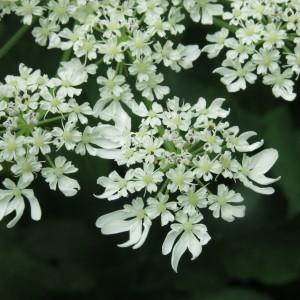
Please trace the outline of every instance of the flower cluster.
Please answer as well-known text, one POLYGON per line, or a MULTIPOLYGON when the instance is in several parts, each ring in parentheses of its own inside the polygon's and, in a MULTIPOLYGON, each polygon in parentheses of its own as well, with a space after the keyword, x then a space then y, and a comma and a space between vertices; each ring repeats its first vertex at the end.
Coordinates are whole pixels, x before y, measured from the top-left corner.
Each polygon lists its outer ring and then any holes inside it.
POLYGON ((116 126, 100 123, 94 126, 89 125, 88 119, 94 115, 93 111, 87 102, 80 104, 75 98, 81 94, 81 85, 88 79, 88 73, 95 73, 95 65, 83 66, 78 59, 74 59, 68 62, 63 62, 58 70, 56 77, 51 78, 42 74, 40 70, 34 71, 23 64, 19 66, 19 76, 6 76, 4 83, 0 83, 0 170, 18 179, 16 184, 9 178, 4 179, 3 184, 6 190, 0 190, 0 220, 7 215, 15 211, 17 216, 7 225, 11 228, 22 216, 24 208, 24 198, 28 199, 31 206, 32 219, 37 220, 41 217, 40 207, 32 189, 28 189, 29 185, 33 182, 37 174, 41 174, 52 190, 58 189, 66 196, 74 196, 80 188, 79 182, 68 176, 79 170, 63 156, 59 154, 59 150, 72 151, 81 155, 88 155, 103 157, 114 157, 122 143, 121 132, 121 123, 120 119, 116 126))
POLYGON ((163 110, 162 106, 154 102, 149 110, 144 110, 144 117, 137 132, 130 134, 126 143, 122 146, 120 154, 115 161, 120 165, 125 165, 129 168, 123 176, 114 171, 107 177, 100 177, 97 182, 106 189, 97 197, 101 199, 115 200, 133 194, 137 196, 130 205, 126 204, 123 209, 101 216, 96 223, 104 235, 129 231, 129 240, 119 246, 124 247, 131 246, 135 249, 141 246, 145 241, 153 220, 159 218, 162 226, 170 224, 171 230, 168 234, 162 246, 162 253, 167 254, 172 251, 172 267, 176 272, 180 258, 187 249, 191 252, 193 260, 201 253, 202 247, 211 239, 203 222, 203 209, 211 210, 213 217, 232 222, 236 218, 242 218, 245 213, 245 205, 242 205, 243 197, 230 187, 238 181, 255 192, 265 194, 273 194, 273 187, 265 186, 279 179, 267 178, 265 174, 273 165, 279 156, 275 149, 265 149, 249 157, 248 153, 256 150, 263 145, 263 141, 249 142, 249 139, 257 134, 252 131, 240 133, 238 126, 232 126, 226 121, 229 111, 222 108, 223 99, 215 99, 208 107, 205 99, 201 98, 193 105, 180 103, 177 97, 167 100, 167 110, 163 110))
MULTIPOLYGON (((120 112, 120 100, 138 115, 138 107, 136 101, 133 101, 133 94, 137 93, 151 101, 161 99, 170 92, 170 88, 164 85, 164 75, 158 71, 158 64, 178 72, 182 69, 192 68, 193 62, 201 55, 198 45, 190 45, 176 44, 168 38, 184 32, 185 27, 182 23, 185 17, 182 1, 134 0, 124 1, 114 0, 110 1, 54 0, 45 2, 37 0, 15 0, 2 3, 2 14, 13 12, 22 17, 24 24, 32 24, 34 16, 39 21, 32 32, 36 42, 41 45, 50 48, 57 48, 67 52, 79 59, 92 62, 107 68, 107 78, 100 77, 98 81, 100 86, 104 85, 103 92, 96 107, 98 116, 104 116, 104 120, 108 120, 112 114, 117 118, 116 114, 120 112), (135 78, 132 84, 128 84, 131 76, 135 78), (123 72, 127 76, 122 76, 123 72)), ((184 1, 184 7, 195 10, 190 1, 184 1)))
POLYGON ((214 70, 214 72, 222 75, 221 82, 225 84, 229 92, 235 92, 246 89, 246 84, 253 84, 261 76, 263 84, 270 86, 275 97, 280 97, 288 101, 294 100, 296 96, 293 90, 294 84, 300 73, 300 8, 299 1, 295 0, 251 0, 239 1, 231 0, 229 10, 222 15, 223 20, 215 20, 215 24, 220 25, 222 29, 213 34, 208 34, 207 37, 208 44, 202 50, 207 53, 209 58, 215 58, 224 48, 226 51, 226 57, 222 63, 222 66, 214 70))
POLYGON ((218 32, 207 37, 210 44, 203 48, 210 58, 216 57, 224 47, 228 49, 222 67, 215 69, 231 92, 246 88, 246 83, 254 83, 258 74, 263 76, 263 83, 273 86, 273 94, 292 101, 295 97, 292 79, 300 74, 300 43, 297 17, 300 8, 296 1, 280 0, 230 1, 232 12, 224 12, 224 6, 216 0, 49 0, 5 0, 0 2, 0 19, 7 14, 13 13, 21 17, 24 24, 34 26, 32 34, 39 45, 64 51, 62 62, 55 76, 51 78, 20 64, 18 76, 7 76, 0 86, 0 168, 4 189, 0 189, 0 220, 15 211, 15 216, 7 227, 13 227, 21 217, 25 208, 25 198, 30 202, 32 220, 41 219, 40 205, 30 186, 39 173, 53 191, 58 189, 67 197, 75 195, 80 188, 79 182, 69 176, 79 170, 64 155, 69 151, 113 160, 128 169, 122 176, 115 171, 97 181, 105 190, 98 198, 112 200, 134 195, 133 203, 124 205, 123 209, 101 216, 96 223, 104 235, 129 231, 129 240, 119 246, 137 248, 143 245, 154 220, 159 218, 162 226, 171 225, 162 247, 163 254, 172 253, 171 265, 175 271, 184 252, 189 249, 193 260, 200 255, 202 248, 211 238, 203 222, 205 209, 215 217, 231 222, 246 215, 242 195, 234 190, 234 184, 238 182, 258 193, 271 194, 275 191, 268 185, 278 180, 264 176, 278 159, 277 150, 267 149, 248 155, 263 146, 263 141, 248 142, 256 133, 252 131, 240 133, 238 126, 232 126, 226 121, 229 111, 222 108, 223 99, 215 99, 209 106, 202 97, 196 104, 183 103, 176 97, 157 103, 171 93, 170 87, 165 84, 163 70, 167 68, 177 72, 191 68, 201 52, 197 45, 184 45, 173 40, 185 30, 184 20, 188 14, 193 21, 203 24, 218 24, 224 27, 218 32), (93 74, 97 79, 100 95, 93 108, 90 102, 81 101, 82 86, 93 74), (132 128, 128 111, 140 117, 141 121, 137 133, 132 128), (227 21, 218 20, 215 16, 220 16, 227 21))

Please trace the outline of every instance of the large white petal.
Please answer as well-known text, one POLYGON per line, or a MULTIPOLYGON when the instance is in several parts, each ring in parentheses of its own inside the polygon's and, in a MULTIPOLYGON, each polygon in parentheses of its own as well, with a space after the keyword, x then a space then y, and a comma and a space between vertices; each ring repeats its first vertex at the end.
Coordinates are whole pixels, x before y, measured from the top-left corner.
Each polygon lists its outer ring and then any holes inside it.
POLYGON ((176 239, 179 235, 182 232, 178 231, 171 230, 167 235, 163 243, 162 248, 162 254, 165 255, 169 254, 171 251, 173 246, 176 239))
MULTIPOLYGON (((25 208, 25 204, 23 200, 24 199, 19 199, 19 201, 13 201, 15 202, 11 203, 13 207, 13 208, 16 212, 16 214, 14 218, 7 224, 7 228, 11 228, 15 226, 15 224, 19 221, 23 214, 25 208)), ((8 210, 12 210, 10 209, 8 208, 8 210)))
POLYGON ((66 176, 63 176, 58 179, 58 187, 61 192, 67 197, 71 197, 77 194, 78 190, 80 190, 80 186, 77 180, 71 178, 66 176))
POLYGON ((250 175, 249 178, 258 183, 262 185, 266 185, 271 184, 279 180, 280 180, 281 177, 274 178, 270 178, 263 175, 259 175, 255 176, 250 175))
POLYGON ((102 234, 107 235, 120 233, 128 231, 132 225, 132 220, 125 221, 123 220, 117 220, 112 222, 106 223, 104 224, 101 229, 102 234))
POLYGON ((97 149, 97 156, 105 159, 117 159, 121 154, 121 150, 117 149, 97 149))
POLYGON ((100 217, 96 220, 96 227, 101 228, 106 224, 112 222, 116 221, 117 220, 123 220, 127 218, 128 214, 123 210, 118 210, 104 215, 100 217))
POLYGON ((149 219, 148 223, 147 221, 144 221, 144 229, 141 237, 138 243, 136 243, 133 247, 133 249, 137 249, 141 247, 144 243, 148 235, 151 225, 151 221, 149 219))
POLYGON ((133 223, 130 228, 129 235, 129 239, 127 242, 120 244, 117 245, 120 247, 128 247, 133 245, 137 243, 141 239, 142 233, 142 226, 143 228, 142 220, 138 220, 136 219, 131 221, 133 221, 133 223))
POLYGON ((202 249, 202 245, 201 244, 196 238, 193 233, 191 233, 189 234, 188 243, 188 248, 192 255, 191 261, 197 258, 201 253, 202 249))
POLYGON ((31 218, 36 221, 40 220, 42 214, 40 205, 37 198, 35 196, 33 192, 33 190, 23 190, 23 194, 29 201, 31 208, 31 218))
POLYGON ((171 263, 172 267, 177 274, 177 272, 178 264, 180 259, 184 253, 187 249, 188 245, 188 238, 186 234, 183 234, 177 242, 174 247, 172 252, 171 263))
POLYGON ((250 181, 246 181, 244 180, 243 182, 244 186, 245 186, 254 191, 255 192, 262 194, 269 195, 274 193, 275 192, 274 188, 270 187, 260 187, 255 185, 251 182, 250 181))
MULTIPOLYGON (((263 150, 255 155, 251 157, 250 168, 252 169, 251 173, 251 177, 255 177, 255 175, 259 175, 264 174, 271 169, 271 168, 277 160, 278 158, 278 151, 274 149, 270 148, 271 149, 267 149, 263 150)), ((250 179, 254 180, 254 178, 250 179)))

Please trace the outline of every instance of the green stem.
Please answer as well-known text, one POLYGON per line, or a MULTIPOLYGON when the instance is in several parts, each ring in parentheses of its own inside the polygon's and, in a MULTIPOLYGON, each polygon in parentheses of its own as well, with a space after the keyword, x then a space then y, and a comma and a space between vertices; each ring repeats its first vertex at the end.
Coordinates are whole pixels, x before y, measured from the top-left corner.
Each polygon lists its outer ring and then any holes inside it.
POLYGON ((163 193, 167 186, 170 181, 168 178, 167 180, 165 180, 163 184, 157 193, 157 194, 162 193, 163 193))
POLYGON ((37 123, 37 126, 39 126, 54 122, 55 122, 64 118, 65 116, 66 115, 61 115, 63 116, 55 117, 43 120, 37 123))
POLYGON ((61 62, 68 61, 70 58, 72 53, 72 49, 71 48, 63 52, 62 59, 61 57, 61 62))
POLYGON ((97 66, 101 64, 103 62, 103 58, 101 58, 97 61, 96 62, 95 64, 97 65, 97 66))
POLYGON ((292 53, 292 51, 286 46, 284 46, 283 49, 288 53, 292 53))
POLYGON ((52 168, 55 168, 55 164, 54 163, 50 157, 51 156, 44 154, 46 155, 44 155, 49 164, 52 168))
POLYGON ((35 18, 30 26, 24 25, 5 43, 0 50, 0 59, 4 57, 11 48, 27 33, 32 26, 36 20, 35 18))
POLYGON ((235 33, 238 28, 239 27, 237 27, 233 25, 231 25, 225 21, 224 21, 221 19, 214 17, 214 22, 213 20, 214 25, 215 25, 221 28, 227 28, 230 32, 235 33))
POLYGON ((116 72, 118 74, 122 74, 123 72, 123 64, 124 63, 121 62, 117 63, 116 72))
POLYGON ((197 181, 199 185, 203 188, 206 188, 209 193, 212 194, 213 194, 209 188, 208 187, 207 188, 208 184, 209 183, 205 184, 198 179, 195 181, 197 181))

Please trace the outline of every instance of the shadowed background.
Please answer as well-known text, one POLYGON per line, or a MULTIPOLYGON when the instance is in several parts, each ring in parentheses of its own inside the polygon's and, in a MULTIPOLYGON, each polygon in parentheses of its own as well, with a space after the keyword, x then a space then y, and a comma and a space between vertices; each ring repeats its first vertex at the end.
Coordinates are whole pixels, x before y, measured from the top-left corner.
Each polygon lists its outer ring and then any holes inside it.
MULTIPOLYGON (((210 101, 216 97, 227 97, 225 105, 231 109, 230 121, 232 125, 239 125, 242 130, 256 130, 267 146, 277 148, 281 156, 273 169, 273 176, 283 176, 276 186, 276 194, 269 196, 259 195, 240 187, 239 191, 243 194, 247 208, 246 217, 231 223, 210 217, 205 220, 212 239, 195 262, 189 262, 189 254, 184 256, 179 265, 179 274, 174 273, 170 265, 170 256, 161 256, 161 245, 168 229, 154 226, 144 246, 138 250, 117 248, 116 244, 125 240, 128 235, 102 236, 94 224, 97 217, 118 208, 129 199, 110 202, 94 198, 93 194, 103 191, 95 182, 100 175, 107 175, 116 166, 111 162, 93 158, 83 158, 68 154, 80 170, 76 175, 83 189, 74 198, 65 198, 58 192, 52 192, 42 180, 36 180, 34 188, 43 210, 43 219, 38 223, 31 221, 27 211, 18 225, 10 230, 5 229, 6 219, 0 225, 0 298, 7 300, 91 300, 128 300, 146 300, 150 299, 181 300, 300 300, 300 120, 299 116, 300 96, 292 104, 275 98, 269 89, 258 82, 245 91, 230 95, 212 71, 219 64, 218 60, 208 60, 204 53, 197 62, 194 69, 177 74, 172 72, 166 73, 166 80, 173 94, 193 103, 201 95, 210 101)), ((19 42, 0 62, 0 81, 7 74, 17 74, 19 63, 24 62, 27 66, 41 69, 43 73, 54 75, 61 59, 61 51, 47 50, 35 44, 29 32, 19 42)), ((18 18, 8 16, 0 24, 0 47, 21 26, 18 18)), ((184 43, 204 45, 206 31, 199 25, 189 24, 187 32, 182 38, 184 43)), ((98 93, 96 81, 93 77, 85 87, 80 101, 96 102, 98 93)), ((105 74, 105 69, 100 66, 99 74, 105 74)))

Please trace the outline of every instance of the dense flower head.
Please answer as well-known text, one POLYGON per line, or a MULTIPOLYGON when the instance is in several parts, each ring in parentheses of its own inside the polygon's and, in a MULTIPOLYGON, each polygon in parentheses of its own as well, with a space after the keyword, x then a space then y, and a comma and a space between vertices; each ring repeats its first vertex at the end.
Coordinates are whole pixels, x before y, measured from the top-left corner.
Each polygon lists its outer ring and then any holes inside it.
POLYGON ((294 84, 300 73, 300 25, 299 21, 300 11, 299 1, 282 0, 248 0, 242 1, 230 0, 230 4, 222 15, 222 20, 215 20, 215 24, 219 25, 223 28, 212 34, 207 34, 207 41, 210 43, 201 50, 207 52, 208 58, 213 58, 219 55, 224 48, 226 53, 222 66, 214 70, 214 72, 222 75, 221 82, 225 84, 229 92, 235 92, 246 89, 247 84, 253 84, 260 76, 264 85, 271 86, 274 96, 290 101, 294 100, 296 96, 293 90, 294 84))
MULTIPOLYGON (((31 206, 39 207, 36 199, 32 190, 27 188, 34 180, 40 173, 52 190, 58 189, 66 196, 74 196, 80 188, 78 181, 68 177, 79 170, 59 152, 61 151, 73 151, 78 154, 103 157, 112 156, 117 153, 122 142, 120 129, 116 126, 100 123, 95 126, 89 126, 89 119, 95 117, 93 111, 88 102, 79 103, 76 99, 81 93, 81 85, 87 80, 88 72, 94 73, 95 68, 91 65, 83 66, 77 58, 67 62, 63 62, 57 72, 57 76, 50 78, 39 70, 33 70, 22 63, 19 67, 19 76, 9 75, 5 77, 4 83, 0 83, 0 170, 18 180, 17 186, 10 178, 4 179, 3 184, 9 191, 1 190, 0 195, 0 219, 15 210, 17 220, 22 216, 24 203, 22 195, 29 199, 31 206)), ((41 213, 32 213, 33 219, 40 218, 41 213)))
POLYGON ((14 212, 15 216, 6 226, 13 227, 23 215, 26 200, 30 204, 32 220, 41 219, 41 207, 30 186, 39 174, 52 190, 58 190, 68 197, 74 196, 80 189, 79 181, 71 177, 79 170, 66 156, 70 151, 83 156, 89 155, 113 160, 126 171, 121 175, 115 170, 97 180, 104 190, 97 198, 114 200, 133 196, 133 200, 121 209, 102 216, 95 222, 104 234, 129 232, 129 239, 118 246, 138 248, 143 245, 155 219, 159 219, 161 226, 171 226, 162 246, 163 255, 172 253, 171 265, 177 271, 179 260, 187 249, 192 255, 192 259, 197 258, 211 238, 203 219, 209 215, 230 222, 245 215, 244 197, 236 191, 238 183, 258 193, 271 195, 275 190, 269 185, 278 180, 264 176, 278 159, 278 152, 273 149, 257 150, 263 146, 263 141, 249 141, 257 134, 252 131, 241 133, 238 126, 231 126, 227 120, 230 111, 222 108, 224 99, 217 98, 209 106, 204 98, 199 98, 195 104, 185 103, 176 97, 168 98, 172 91, 165 83, 164 70, 168 69, 177 72, 191 68, 201 52, 197 45, 186 45, 176 42, 185 29, 184 21, 188 15, 195 23, 222 25, 222 30, 207 36, 208 44, 201 50, 213 59, 225 48, 227 52, 222 66, 213 71, 222 75, 222 81, 230 92, 236 92, 255 82, 259 75, 263 76, 263 83, 272 86, 274 96, 294 100, 293 84, 300 73, 299 1, 277 0, 231 0, 225 5, 216 0, 89 0, 6 0, 0 2, 0 19, 7 14, 13 13, 20 17, 23 23, 33 27, 32 34, 36 43, 49 49, 59 49, 64 52, 56 75, 51 78, 20 63, 18 76, 6 76, 0 88, 0 171, 4 178, 0 192, 0 220, 14 212), (96 79, 99 95, 97 101, 83 99, 82 87, 93 75, 96 79), (130 118, 134 114, 140 118, 139 130, 134 130, 130 118))
POLYGON ((164 84, 164 75, 159 70, 160 64, 177 72, 183 69, 191 68, 194 61, 201 55, 198 45, 186 45, 173 43, 172 38, 184 31, 185 8, 191 7, 191 2, 146 0, 139 1, 133 0, 122 1, 116 0, 108 1, 53 0, 44 2, 37 0, 23 0, 21 1, 4 1, 2 14, 13 12, 21 17, 24 24, 32 24, 37 19, 32 33, 37 43, 48 48, 57 48, 67 52, 85 63, 89 61, 101 66, 101 71, 106 69, 107 77, 101 76, 98 81, 100 88, 101 96, 95 108, 97 116, 103 116, 104 120, 110 120, 112 113, 117 117, 122 107, 121 103, 127 105, 134 113, 138 113, 133 95, 136 91, 149 101, 160 100, 170 92, 170 88, 164 84), (129 84, 130 77, 135 77, 134 84, 129 84))
POLYGON ((171 224, 171 229, 163 245, 163 255, 172 252, 172 266, 176 271, 180 257, 187 248, 192 254, 194 260, 200 253, 202 248, 210 239, 203 221, 203 209, 211 210, 213 217, 230 222, 245 215, 245 205, 241 204, 244 200, 242 196, 234 190, 234 186, 239 182, 256 192, 264 194, 271 194, 275 191, 268 185, 279 179, 269 178, 265 176, 278 158, 278 152, 273 149, 265 149, 253 155, 248 154, 258 149, 263 145, 263 141, 249 142, 250 138, 257 134, 252 131, 240 133, 238 126, 232 126, 226 121, 229 111, 221 107, 225 99, 216 99, 208 106, 204 98, 200 98, 196 104, 183 103, 176 97, 167 101, 167 110, 163 109, 161 105, 153 102, 150 108, 144 110, 144 117, 137 132, 131 133, 121 149, 120 154, 115 160, 120 165, 125 165, 129 168, 123 176, 114 171, 107 177, 100 177, 97 182, 106 189, 98 197, 102 199, 115 200, 132 194, 137 196, 130 205, 125 205, 123 209, 98 218, 97 224, 104 234, 110 234, 129 231, 129 241, 120 246, 131 246, 136 249, 143 244, 154 219, 159 218, 162 226, 171 224))

